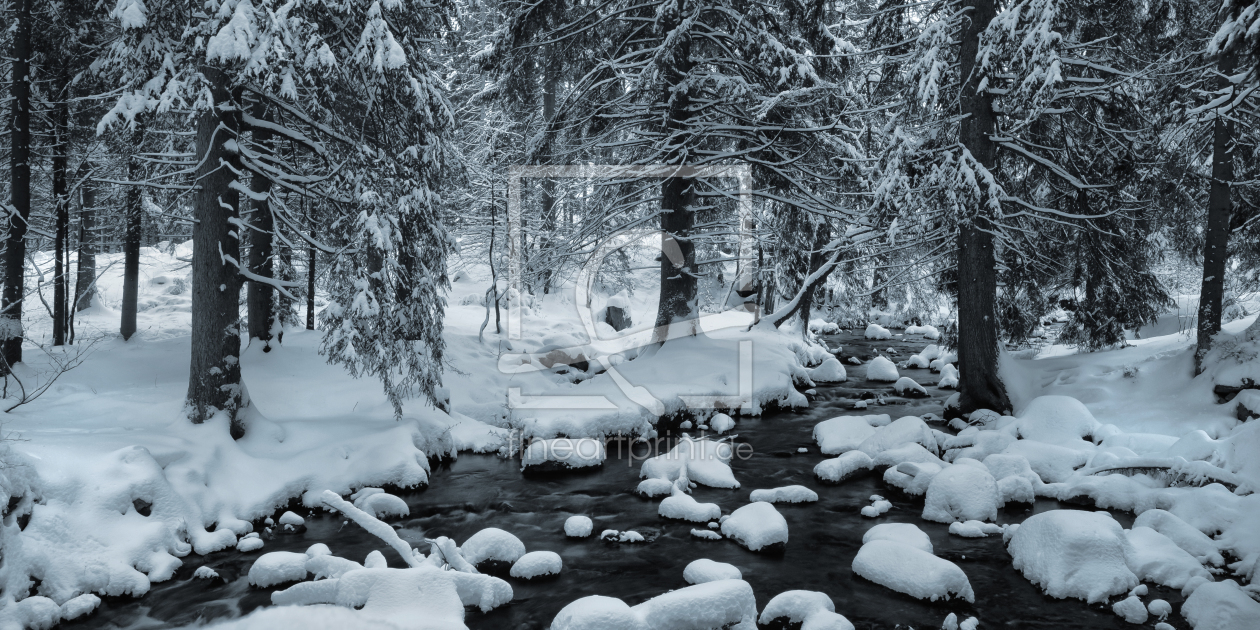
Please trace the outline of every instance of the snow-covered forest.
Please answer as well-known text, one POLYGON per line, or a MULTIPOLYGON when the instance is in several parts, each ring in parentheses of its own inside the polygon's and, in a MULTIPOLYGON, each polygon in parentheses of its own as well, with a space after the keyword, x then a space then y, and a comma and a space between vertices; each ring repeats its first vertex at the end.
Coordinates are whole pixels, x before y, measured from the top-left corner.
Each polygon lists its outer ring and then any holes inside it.
POLYGON ((0 312, 0 630, 61 628, 709 630, 1046 627, 1253 630, 1260 627, 1260 234, 1260 3, 1256 0, 111 0, 0 0, 0 203, 4 209, 0 312))

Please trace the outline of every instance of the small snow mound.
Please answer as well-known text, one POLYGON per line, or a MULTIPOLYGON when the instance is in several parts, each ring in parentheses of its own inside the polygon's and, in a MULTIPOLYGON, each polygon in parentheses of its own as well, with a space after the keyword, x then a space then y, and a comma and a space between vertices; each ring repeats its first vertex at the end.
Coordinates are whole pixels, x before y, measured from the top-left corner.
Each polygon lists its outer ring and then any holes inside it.
POLYGON ((845 453, 836 458, 824 460, 815 466, 814 473, 820 480, 832 483, 839 483, 861 472, 873 469, 874 463, 870 456, 859 450, 853 450, 845 453))
POLYGON ((1148 613, 1161 621, 1167 618, 1172 612, 1172 606, 1166 600, 1160 599, 1155 599, 1147 604, 1148 613))
POLYGON ((945 523, 960 521, 996 521, 999 498, 997 483, 984 465, 959 465, 957 460, 954 465, 938 473, 928 485, 922 519, 945 523))
POLYGON ((742 580, 742 574, 738 568, 731 564, 719 562, 708 559, 698 559, 688 564, 683 571, 684 579, 690 584, 699 584, 721 580, 731 579, 742 580))
POLYGON ((646 497, 651 498, 671 494, 674 488, 674 483, 667 479, 657 478, 651 478, 641 481, 637 488, 638 493, 646 497))
POLYGON ((89 593, 84 593, 68 600, 61 605, 59 613, 62 621, 68 621, 79 618, 92 612, 100 605, 101 600, 97 595, 89 593))
POLYGON ((729 442, 684 437, 674 448, 667 452, 644 461, 640 469, 640 478, 657 478, 675 482, 685 469, 688 480, 706 486, 720 488, 738 488, 740 484, 736 481, 729 463, 733 457, 735 451, 729 442))
POLYGON ((951 364, 944 364, 940 370, 941 378, 938 384, 938 388, 943 389, 954 389, 958 387, 959 383, 959 373, 956 367, 951 364))
POLYGON ((1148 611, 1138 596, 1131 596, 1112 605, 1112 609, 1115 614, 1131 624, 1144 624, 1148 618, 1148 611))
POLYGON ((692 536, 704 540, 720 540, 723 538, 721 534, 711 530, 691 529, 690 532, 692 536))
POLYGON ((514 578, 527 580, 545 576, 559 575, 562 568, 562 559, 557 553, 549 551, 535 551, 524 554, 512 565, 509 574, 514 578))
POLYGON ((761 501, 769 503, 801 503, 818 501, 819 497, 813 490, 801 485, 793 485, 771 489, 763 489, 755 490, 751 493, 750 500, 754 502, 761 501))
POLYGON ((1139 583, 1137 576, 1129 569, 1126 558, 1133 555, 1133 550, 1120 525, 1108 513, 1058 509, 1033 515, 1023 522, 1010 538, 1008 550, 1013 558, 1013 565, 1028 579, 1039 586, 1051 597, 1062 598, 1072 597, 1083 599, 1090 603, 1102 602, 1112 596, 1127 592, 1139 583))
POLYGON ((593 530, 593 522, 588 516, 576 515, 568 518, 564 525, 565 536, 577 538, 584 538, 590 536, 593 530))
POLYGON ((922 335, 925 339, 932 340, 936 340, 940 338, 941 334, 935 326, 928 325, 918 326, 911 325, 905 329, 905 335, 922 335))
POLYGON ((955 535, 968 538, 977 538, 986 537, 993 534, 1001 534, 1005 530, 1002 526, 975 520, 970 520, 963 522, 954 522, 949 525, 949 533, 955 535))
POLYGON ((914 547, 930 553, 934 553, 933 545, 928 535, 915 525, 906 523, 885 523, 872 526, 863 536, 862 540, 863 544, 876 540, 889 540, 914 547))
POLYGON ((219 577, 219 574, 213 569, 208 566, 200 566, 193 572, 193 578, 198 579, 214 579, 219 577))
POLYGON ((852 570, 861 577, 891 589, 914 597, 933 601, 955 597, 974 603, 974 593, 966 575, 957 565, 918 548, 890 540, 872 540, 861 547, 852 564, 852 570))
POLYGON ((818 423, 813 430, 813 438, 819 446, 822 453, 828 455, 836 455, 857 449, 864 441, 875 433, 876 429, 861 416, 841 416, 818 423))
POLYGON ((887 329, 875 323, 870 323, 866 329, 864 335, 865 339, 880 340, 887 340, 892 338, 892 333, 887 329))
POLYGON ((553 469, 557 470, 576 469, 602 465, 606 458, 605 446, 602 441, 590 438, 573 439, 567 438, 546 440, 537 440, 531 443, 522 454, 522 470, 534 468, 541 470, 553 469))
POLYGON ((1170 538, 1148 527, 1134 525, 1133 530, 1127 530, 1126 535, 1133 548, 1133 552, 1128 558, 1128 566, 1140 580, 1152 582, 1176 589, 1184 588, 1196 576, 1212 581, 1212 574, 1202 566, 1196 558, 1176 545, 1170 538))
POLYGON ((737 624, 741 627, 754 627, 756 620, 756 602, 751 586, 742 580, 730 579, 704 583, 686 587, 659 595, 633 608, 650 629, 697 630, 729 627, 737 624))
POLYGON ((236 545, 237 552, 248 553, 256 551, 260 549, 264 546, 264 541, 256 535, 240 538, 236 545))
POLYGON ((763 502, 754 502, 736 509, 721 525, 721 531, 723 535, 736 541, 752 551, 757 551, 780 545, 786 545, 789 535, 787 522, 771 503, 763 502))
POLYGON ((833 356, 826 359, 821 365, 810 370, 809 377, 814 383, 833 383, 842 382, 847 380, 847 374, 845 369, 838 359, 833 356))
POLYGON ((1260 615, 1260 604, 1251 598, 1232 580, 1225 580, 1199 586, 1186 600, 1181 606, 1181 615, 1197 630, 1254 630, 1260 615))
POLYGON ((268 553, 259 557, 250 568, 248 574, 248 584, 259 587, 267 587, 288 582, 300 581, 306 579, 307 573, 306 565, 308 558, 305 553, 277 551, 268 553))
POLYGON ((304 525, 304 519, 291 511, 286 511, 281 516, 278 522, 283 526, 289 526, 298 527, 304 525))
POLYGON ((1085 438, 1092 436, 1101 426, 1082 402, 1072 396, 1040 396, 1029 403, 1015 424, 1020 438, 1065 446, 1073 446, 1085 438))
POLYGON ((867 379, 873 381, 890 382, 894 382, 898 381, 900 377, 895 364, 890 360, 882 356, 878 356, 870 362, 867 368, 867 379))
POLYGON ((665 518, 702 523, 721 517, 721 510, 718 505, 711 503, 701 503, 680 489, 675 488, 672 494, 661 502, 658 508, 658 514, 665 518))
POLYGON ((460 548, 460 552, 464 559, 474 566, 486 561, 496 561, 508 563, 514 563, 526 554, 526 547, 516 536, 501 529, 491 527, 482 529, 470 537, 460 548))
POLYGON ((399 497, 381 491, 361 496, 354 501, 354 506, 377 518, 396 516, 400 517, 409 515, 409 509, 405 501, 399 497))
POLYGON ((637 531, 631 530, 620 531, 612 529, 602 531, 599 538, 607 542, 626 543, 641 543, 646 541, 643 535, 637 531))
POLYGON ((899 395, 911 397, 927 397, 928 395, 926 388, 911 378, 907 377, 901 377, 894 383, 894 391, 899 395))
POLYGON ((594 595, 581 598, 572 602, 561 609, 552 622, 550 630, 649 630, 647 625, 623 600, 602 596, 594 595))
POLYGON ((873 457, 885 451, 913 443, 918 444, 931 452, 938 452, 938 444, 936 435, 919 416, 904 416, 881 428, 859 445, 859 449, 873 457))
POLYGON ((720 434, 729 431, 735 427, 735 421, 729 415, 722 413, 718 413, 713 416, 709 423, 710 430, 720 434))
POLYGON ((775 620, 785 620, 789 624, 800 624, 815 613, 822 612, 829 612, 834 613, 835 609, 832 599, 824 593, 814 591, 798 590, 792 590, 780 593, 774 597, 766 604, 758 621, 759 625, 768 625, 775 620))

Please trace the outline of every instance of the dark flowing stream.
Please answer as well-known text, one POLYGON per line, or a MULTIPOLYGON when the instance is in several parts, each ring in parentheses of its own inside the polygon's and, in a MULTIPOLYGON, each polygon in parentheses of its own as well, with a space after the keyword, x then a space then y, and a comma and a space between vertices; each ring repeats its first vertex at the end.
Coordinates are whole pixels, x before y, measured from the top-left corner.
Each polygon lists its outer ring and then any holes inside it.
MULTIPOLYGON (((548 628, 557 611, 575 599, 594 594, 616 597, 634 605, 672 589, 684 588, 683 568, 694 559, 706 558, 735 565, 754 589, 759 608, 780 592, 797 589, 823 591, 857 628, 938 628, 949 613, 980 618, 981 628, 1130 628, 1107 607, 1046 597, 1015 570, 999 536, 972 539, 949 535, 947 526, 921 520, 922 498, 907 497, 872 474, 835 486, 819 484, 811 470, 823 459, 811 437, 815 423, 840 415, 887 413, 894 417, 941 412, 943 400, 953 392, 934 387, 940 376, 925 369, 900 370, 928 387, 931 397, 912 401, 891 395, 891 384, 866 381, 866 367, 847 364, 848 383, 819 386, 807 410, 737 418, 737 442, 751 444, 752 455, 731 465, 742 488, 729 490, 700 487, 693 492, 697 501, 717 503, 726 514, 749 502, 751 490, 798 484, 814 489, 821 499, 817 503, 775 505, 788 522, 790 539, 783 554, 755 554, 730 541, 704 541, 689 535, 692 528, 705 526, 658 517, 658 501, 637 497, 638 469, 648 446, 611 442, 606 464, 590 473, 524 477, 517 462, 490 455, 465 454, 434 469, 428 489, 404 495, 412 514, 394 523, 402 538, 418 546, 420 537, 445 535, 460 543, 484 527, 498 527, 519 536, 529 551, 548 550, 560 553, 565 565, 559 577, 529 582, 509 578, 516 595, 512 603, 486 614, 470 608, 465 623, 475 630, 527 630, 548 628), (976 595, 976 603, 920 601, 859 578, 850 568, 866 529, 883 522, 913 522, 930 536, 937 555, 957 563, 968 576, 976 595), (585 539, 565 538, 563 522, 575 513, 592 517, 595 535, 585 539), (648 537, 646 544, 612 544, 597 538, 603 529, 636 530, 648 537), (877 519, 860 516, 873 493, 891 500, 894 509, 877 519), (851 408, 863 391, 885 395, 884 405, 871 400, 866 411, 851 408)), ((173 580, 155 585, 144 598, 107 598, 97 612, 64 628, 169 628, 242 615, 269 603, 272 590, 249 587, 245 576, 256 557, 270 551, 302 551, 318 541, 327 544, 336 555, 360 561, 372 550, 382 549, 392 566, 404 565, 381 541, 342 519, 324 514, 307 517, 305 532, 270 538, 261 552, 246 554, 231 551, 205 556, 188 556, 173 580), (194 580, 191 573, 201 564, 215 569, 224 580, 194 580)), ((859 333, 828 336, 830 345, 843 345, 842 357, 896 349, 898 363, 930 343, 918 337, 877 342, 862 340, 859 333)), ((999 523, 1018 523, 1032 514, 1060 507, 1094 509, 1039 499, 1033 507, 1000 512, 999 523)), ((1152 595, 1179 606, 1182 598, 1176 591, 1150 586, 1152 595)), ((1132 527, 1132 514, 1112 512, 1124 527, 1132 527)))

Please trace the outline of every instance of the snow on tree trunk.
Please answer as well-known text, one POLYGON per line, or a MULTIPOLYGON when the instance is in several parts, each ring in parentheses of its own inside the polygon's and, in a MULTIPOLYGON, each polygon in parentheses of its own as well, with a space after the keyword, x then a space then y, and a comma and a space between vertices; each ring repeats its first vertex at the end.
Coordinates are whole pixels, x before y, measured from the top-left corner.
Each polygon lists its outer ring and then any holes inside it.
POLYGON ((12 100, 12 116, 10 130, 10 189, 9 228, 6 246, 4 286, 0 314, 0 337, 3 341, 3 362, 0 366, 0 373, 7 374, 12 366, 22 361, 23 331, 21 317, 21 305, 25 282, 25 238, 31 203, 30 168, 30 71, 32 14, 31 0, 15 0, 13 10, 12 59, 10 93, 12 100))
MULTIPOLYGON (((1010 410, 1010 403, 998 372, 999 340, 996 311, 997 275, 992 222, 984 205, 979 204, 971 217, 961 217, 958 238, 958 338, 960 411, 964 413, 980 409, 991 409, 1000 412, 1010 410)), ((960 75, 963 79, 961 99, 964 118, 960 124, 960 141, 977 161, 988 170, 994 167, 996 146, 990 138, 996 127, 991 95, 977 90, 981 77, 976 67, 981 35, 996 14, 995 0, 971 0, 963 5, 970 8, 969 17, 962 22, 960 58, 960 75)))
POLYGON ((196 141, 197 180, 199 187, 194 198, 194 215, 192 279, 192 354, 187 402, 189 418, 195 423, 202 423, 220 410, 231 417, 233 437, 239 438, 245 431, 237 411, 248 403, 241 381, 239 301, 241 278, 235 265, 239 260, 238 227, 232 224, 239 216, 239 194, 230 186, 242 168, 238 152, 229 150, 228 141, 235 143, 239 130, 239 93, 229 93, 229 76, 217 67, 203 66, 201 70, 214 104, 212 108, 199 114, 196 141))
MULTIPOLYGON (((80 201, 77 270, 74 305, 74 312, 82 311, 90 307, 95 294, 96 270, 96 249, 95 218, 96 188, 94 183, 89 180, 83 180, 80 191, 80 201)), ((85 161, 79 172, 91 173, 92 165, 85 161)))
MULTIPOLYGON (((1206 229, 1204 235, 1203 277, 1199 304, 1195 371, 1196 375, 1202 372, 1203 360, 1211 348, 1213 336, 1220 332, 1222 321, 1222 310, 1232 205, 1230 197, 1230 184, 1234 178, 1233 156, 1231 152, 1234 133, 1234 122, 1219 115, 1213 120, 1212 180, 1210 186, 1206 229)), ((1236 54, 1226 51, 1219 58, 1217 89, 1224 90, 1230 87, 1229 76, 1233 74, 1237 61, 1236 54)))
MULTIPOLYGON (((250 191, 252 213, 248 221, 254 229, 248 229, 249 245, 249 270, 257 277, 274 278, 274 219, 268 198, 273 183, 266 175, 256 172, 251 176, 250 191)), ((247 286, 247 312, 249 339, 258 339, 264 343, 264 351, 269 351, 273 322, 275 318, 274 299, 274 290, 271 284, 252 279, 247 286)), ((268 152, 273 135, 272 132, 261 126, 253 129, 253 144, 259 152, 268 152)), ((255 114, 258 119, 271 120, 264 112, 259 111, 255 114)))
MULTIPOLYGON (((133 185, 126 191, 123 286, 120 332, 124 340, 129 340, 136 330, 137 324, 139 269, 139 262, 143 223, 141 203, 143 203, 141 187, 133 185)), ((133 152, 128 162, 128 181, 139 181, 143 179, 143 169, 141 160, 133 152)), ((143 127, 138 122, 132 133, 131 145, 135 151, 139 151, 144 135, 143 127)))

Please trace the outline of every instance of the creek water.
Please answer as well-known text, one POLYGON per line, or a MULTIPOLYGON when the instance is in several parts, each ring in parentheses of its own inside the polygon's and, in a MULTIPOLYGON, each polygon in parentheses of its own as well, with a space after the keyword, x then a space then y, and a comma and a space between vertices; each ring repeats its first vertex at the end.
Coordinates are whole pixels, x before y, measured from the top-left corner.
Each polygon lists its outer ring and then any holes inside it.
MULTIPOLYGON (((892 396, 890 384, 867 381, 865 366, 846 365, 849 381, 836 385, 819 385, 808 409, 737 418, 736 443, 749 445, 731 465, 742 487, 733 490, 699 487, 693 491, 697 501, 717 503, 726 514, 747 503, 751 490, 797 484, 813 488, 821 498, 817 503, 776 505, 788 522, 790 538, 782 554, 755 554, 730 541, 703 541, 689 533, 702 525, 666 520, 657 515, 658 501, 636 496, 639 465, 652 447, 612 441, 605 465, 589 472, 542 476, 522 475, 518 462, 489 455, 464 454, 435 468, 428 488, 404 495, 412 514, 393 523, 402 538, 419 547, 421 538, 445 535, 460 543, 484 527, 497 527, 517 535, 530 551, 548 550, 560 553, 565 564, 561 576, 530 582, 511 579, 514 601, 487 614, 470 608, 465 623, 474 630, 528 630, 548 628, 556 613, 569 602, 588 595, 617 596, 631 605, 685 585, 683 567, 701 557, 736 565, 755 591, 759 608, 781 591, 800 589, 824 592, 857 628, 938 628, 949 613, 978 617, 983 628, 1123 628, 1128 626, 1107 607, 1047 597, 1015 570, 999 536, 971 539, 949 535, 947 526, 921 520, 922 498, 910 497, 883 483, 879 475, 857 478, 838 485, 820 485, 811 471, 823 459, 811 437, 814 424, 834 416, 887 413, 895 417, 941 412, 943 400, 952 392, 934 387, 940 376, 920 368, 900 371, 926 385, 931 397, 914 400, 892 396), (913 522, 930 536, 937 555, 957 563, 970 578, 976 602, 922 602, 857 577, 850 568, 866 529, 883 522, 913 522), (596 535, 585 539, 566 539, 561 526, 575 513, 592 517, 596 535), (649 540, 638 545, 601 542, 597 534, 604 529, 637 530, 649 540), (859 513, 874 493, 891 500, 894 508, 879 518, 866 518, 859 513), (852 410, 853 402, 864 392, 884 395, 883 404, 870 400, 868 410, 852 410)), ((173 579, 156 585, 142 598, 107 598, 97 612, 64 628, 169 628, 239 616, 269 603, 272 590, 249 587, 245 574, 261 552, 300 551, 319 541, 328 545, 336 555, 360 561, 372 550, 381 549, 392 566, 404 566, 378 539, 338 517, 318 513, 307 518, 305 532, 271 537, 260 553, 229 552, 189 557, 173 579), (201 564, 215 569, 224 580, 194 580, 191 573, 201 564)), ((892 347, 899 362, 929 343, 920 338, 866 341, 857 334, 828 335, 829 344, 843 346, 842 356, 869 356, 892 347)), ((999 523, 1018 523, 1035 513, 1057 508, 1094 509, 1039 499, 1033 506, 1000 512, 999 523)), ((1151 586, 1152 595, 1180 605, 1179 593, 1151 586)), ((1112 512, 1124 527, 1132 527, 1133 515, 1112 512)))

